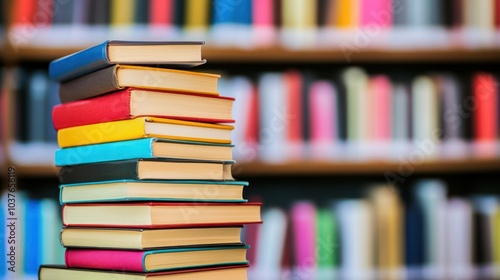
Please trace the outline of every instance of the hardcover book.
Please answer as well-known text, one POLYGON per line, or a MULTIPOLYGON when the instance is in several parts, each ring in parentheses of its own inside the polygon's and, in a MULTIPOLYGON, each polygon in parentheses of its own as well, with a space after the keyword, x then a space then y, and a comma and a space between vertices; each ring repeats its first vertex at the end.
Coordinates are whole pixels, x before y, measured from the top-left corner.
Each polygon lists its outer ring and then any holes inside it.
POLYGON ((84 125, 106 122, 129 119, 142 116, 152 116, 175 119, 215 123, 230 123, 235 121, 232 118, 232 106, 235 98, 208 96, 201 96, 193 94, 182 94, 170 92, 154 91, 128 88, 121 91, 89 99, 81 100, 54 106, 52 113, 54 128, 58 130, 65 128, 84 125))
POLYGON ((60 185, 60 204, 75 203, 104 202, 148 201, 183 201, 206 202, 247 202, 243 197, 243 188, 249 185, 247 182, 235 181, 168 181, 164 180, 160 181, 117 180, 115 181, 109 181, 86 183, 60 185))
POLYGON ((213 124, 149 117, 141 117, 133 119, 102 123, 66 128, 58 131, 58 143, 61 148, 119 141, 153 137, 176 140, 194 141, 214 143, 231 144, 231 131, 235 128, 229 125, 213 124))
POLYGON ((63 266, 52 266, 44 265, 40 267, 38 280, 65 280, 69 279, 76 280, 86 280, 90 279, 97 280, 106 280, 110 279, 119 280, 184 280, 195 279, 216 280, 223 279, 240 280, 247 279, 247 275, 248 265, 217 266, 193 269, 187 269, 148 273, 139 273, 110 270, 82 269, 72 268, 67 268, 63 266))
POLYGON ((220 76, 215 74, 202 73, 190 71, 177 70, 161 68, 125 65, 115 65, 74 79, 66 82, 61 83, 59 94, 61 102, 65 103, 93 97, 130 87, 142 89, 158 90, 218 96, 217 83, 220 76))
POLYGON ((83 146, 65 148, 57 150, 55 154, 55 166, 63 166, 113 161, 143 158, 154 158, 175 159, 198 160, 221 161, 232 161, 232 151, 233 145, 225 144, 212 144, 200 142, 173 140, 168 140, 153 138, 145 138, 143 139, 130 140, 83 146))
POLYGON ((59 180, 61 184, 68 184, 128 179, 133 180, 215 180, 219 181, 226 180, 233 180, 231 173, 231 162, 226 163, 222 162, 204 162, 172 161, 156 159, 136 159, 132 160, 128 160, 98 163, 65 166, 60 169, 59 176, 59 180))
POLYGON ((120 227, 127 228, 167 228, 190 227, 227 226, 261 222, 260 211, 261 203, 168 203, 150 202, 148 203, 135 203, 67 204, 62 207, 63 225, 68 226, 120 227))
POLYGON ((197 66, 207 62, 201 58, 201 48, 204 42, 200 41, 188 41, 184 42, 176 41, 167 42, 123 41, 110 40, 73 54, 52 61, 49 66, 49 74, 52 79, 61 82, 67 81, 107 67, 114 64, 158 65, 159 64, 184 68, 197 66))
POLYGON ((231 244, 243 244, 240 237, 242 226, 236 227, 216 227, 194 228, 160 229, 137 229, 105 228, 71 227, 65 228, 61 231, 60 238, 61 244, 66 247, 77 247, 117 249, 140 250, 168 247, 191 246, 201 246, 231 244))

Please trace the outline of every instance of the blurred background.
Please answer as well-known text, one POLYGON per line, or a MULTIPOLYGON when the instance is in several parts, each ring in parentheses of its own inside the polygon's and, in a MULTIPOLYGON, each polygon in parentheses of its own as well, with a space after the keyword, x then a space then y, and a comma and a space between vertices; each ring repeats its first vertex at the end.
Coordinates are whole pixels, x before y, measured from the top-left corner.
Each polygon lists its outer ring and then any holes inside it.
MULTIPOLYGON (((0 222, 8 225, 9 208, 6 191, 16 183, 16 276, 20 279, 35 278, 40 263, 63 263, 63 251, 57 237, 61 227, 59 214, 57 169, 52 166, 57 137, 51 123, 51 107, 59 103, 56 83, 48 79, 48 63, 52 60, 109 39, 138 40, 204 40, 203 56, 209 62, 195 71, 222 73, 219 89, 221 95, 236 97, 233 113, 237 125, 233 135, 235 164, 232 172, 237 179, 250 181, 244 195, 251 201, 263 201, 263 224, 246 227, 244 239, 252 246, 247 256, 252 265, 249 278, 257 279, 500 279, 500 156, 499 144, 500 112, 498 63, 500 59, 500 0, 108 0, 0 0, 0 167, 1 186, 4 192, 0 222)), ((8 278, 10 229, 4 225, 0 235, 0 277, 8 278)))

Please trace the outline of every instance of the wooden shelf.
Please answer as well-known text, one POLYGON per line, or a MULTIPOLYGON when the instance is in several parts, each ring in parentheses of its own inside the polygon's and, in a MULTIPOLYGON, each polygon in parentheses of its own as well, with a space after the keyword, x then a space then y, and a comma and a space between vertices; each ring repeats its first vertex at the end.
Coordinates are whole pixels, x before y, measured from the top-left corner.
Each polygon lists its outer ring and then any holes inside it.
MULTIPOLYGON (((205 46, 203 49, 203 57, 213 63, 237 63, 241 62, 250 63, 260 63, 264 62, 281 63, 291 62, 296 63, 348 63, 343 51, 339 49, 321 49, 293 50, 277 47, 257 49, 217 48, 205 46)), ((449 62, 453 63, 474 62, 500 62, 500 47, 495 48, 486 48, 471 49, 461 48, 417 49, 395 50, 389 49, 367 49, 351 55, 352 62, 410 62, 414 63, 425 62, 449 62)), ((88 47, 89 46, 73 47, 63 47, 51 48, 31 46, 25 46, 11 51, 10 56, 18 60, 43 61, 49 61, 70 54, 88 47)))
MULTIPOLYGON (((354 162, 328 162, 306 161, 299 161, 280 164, 276 164, 257 162, 244 163, 236 164, 233 171, 235 177, 242 176, 284 176, 307 175, 370 175, 383 174, 388 171, 398 175, 401 165, 405 168, 410 166, 403 163, 380 161, 354 162)), ((412 165, 415 169, 415 174, 462 173, 485 172, 500 171, 500 159, 468 159, 466 160, 440 160, 423 162, 419 164, 412 165)))
MULTIPOLYGON (((354 162, 336 162, 298 161, 296 162, 280 163, 278 164, 258 162, 238 163, 233 167, 233 175, 236 178, 243 176, 281 176, 326 175, 372 175, 383 174, 388 171, 398 175, 399 170, 402 166, 405 168, 409 167, 403 163, 380 161, 354 162)), ((415 169, 414 174, 438 174, 461 173, 488 172, 493 172, 500 171, 500 159, 466 159, 462 160, 443 160, 429 161, 413 165, 415 169)), ((59 169, 55 167, 47 165, 15 165, 18 177, 56 177, 59 169)))
POLYGON ((59 169, 58 167, 47 165, 19 165, 11 164, 12 167, 13 165, 16 169, 16 173, 18 178, 29 177, 50 177, 57 178, 58 173, 59 169))

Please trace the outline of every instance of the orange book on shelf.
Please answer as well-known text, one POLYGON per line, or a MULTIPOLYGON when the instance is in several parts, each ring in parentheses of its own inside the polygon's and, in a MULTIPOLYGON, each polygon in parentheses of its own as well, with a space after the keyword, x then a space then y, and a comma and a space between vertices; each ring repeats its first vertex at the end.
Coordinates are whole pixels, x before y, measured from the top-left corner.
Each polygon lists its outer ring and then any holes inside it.
POLYGON ((338 0, 336 7, 336 26, 339 28, 352 28, 358 26, 359 20, 359 0, 338 0))
POLYGON ((498 139, 498 92, 497 81, 493 75, 486 73, 477 73, 473 79, 473 96, 476 106, 474 122, 475 140, 480 141, 492 141, 498 139))
POLYGON ((18 1, 14 1, 14 9, 13 24, 15 25, 34 24, 34 19, 35 13, 37 9, 37 1, 35 0, 16 0, 18 1))

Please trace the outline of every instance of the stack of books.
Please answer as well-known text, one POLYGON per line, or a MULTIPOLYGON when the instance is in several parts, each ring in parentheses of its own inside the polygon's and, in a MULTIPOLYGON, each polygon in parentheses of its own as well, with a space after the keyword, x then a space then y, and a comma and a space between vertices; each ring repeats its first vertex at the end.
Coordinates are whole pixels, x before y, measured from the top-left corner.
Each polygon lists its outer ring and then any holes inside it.
POLYGON ((59 93, 62 104, 53 108, 53 120, 61 149, 56 152, 55 162, 60 168, 60 198, 64 228, 61 232, 61 242, 67 249, 65 255, 66 267, 41 266, 39 279, 136 279, 246 279, 248 263, 246 257, 247 246, 239 239, 243 224, 260 222, 260 204, 248 203, 243 197, 243 189, 248 183, 234 180, 231 173, 232 157, 231 132, 233 128, 231 112, 234 99, 219 96, 217 88, 218 75, 200 73, 169 68, 191 67, 206 63, 201 57, 202 42, 140 42, 108 41, 102 44, 52 62, 49 69, 51 77, 61 83, 59 93), (166 68, 151 67, 152 63, 166 68))

